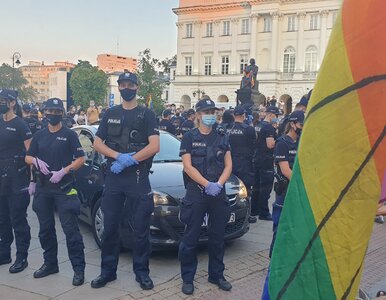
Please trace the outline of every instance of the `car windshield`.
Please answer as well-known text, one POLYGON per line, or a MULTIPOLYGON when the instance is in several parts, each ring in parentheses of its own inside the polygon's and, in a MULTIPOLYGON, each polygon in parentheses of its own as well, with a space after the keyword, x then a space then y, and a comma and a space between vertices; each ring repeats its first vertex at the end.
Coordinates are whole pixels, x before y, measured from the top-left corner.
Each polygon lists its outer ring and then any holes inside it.
POLYGON ((160 152, 155 155, 153 162, 168 162, 181 161, 181 157, 179 157, 180 141, 175 137, 167 133, 161 131, 160 136, 160 152))

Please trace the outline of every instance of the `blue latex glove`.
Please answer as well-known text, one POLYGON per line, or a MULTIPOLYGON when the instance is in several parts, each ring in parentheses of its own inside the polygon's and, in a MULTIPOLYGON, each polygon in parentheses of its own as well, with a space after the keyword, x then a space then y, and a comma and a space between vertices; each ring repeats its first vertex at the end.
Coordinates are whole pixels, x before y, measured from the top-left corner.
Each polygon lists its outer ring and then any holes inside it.
POLYGON ((117 157, 116 161, 120 163, 120 164, 126 168, 134 165, 138 165, 140 163, 131 156, 135 154, 135 152, 131 153, 120 153, 117 157))
POLYGON ((112 173, 117 174, 121 173, 125 168, 125 166, 124 166, 117 161, 114 161, 112 164, 110 169, 112 173))
POLYGON ((213 196, 217 196, 220 192, 223 186, 218 183, 209 182, 207 186, 205 188, 205 193, 208 195, 213 196))

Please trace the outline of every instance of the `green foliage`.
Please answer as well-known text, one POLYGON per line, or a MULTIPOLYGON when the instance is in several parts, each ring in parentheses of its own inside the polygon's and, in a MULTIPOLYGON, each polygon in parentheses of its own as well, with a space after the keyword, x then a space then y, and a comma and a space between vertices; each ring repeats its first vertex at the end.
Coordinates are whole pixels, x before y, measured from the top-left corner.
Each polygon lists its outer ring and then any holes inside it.
POLYGON ((77 105, 81 105, 85 109, 89 107, 89 101, 94 100, 96 104, 105 105, 108 87, 108 78, 106 74, 101 70, 96 67, 91 65, 88 61, 79 60, 77 65, 72 72, 70 82, 69 82, 71 90, 73 94, 74 103, 77 105))
POLYGON ((161 68, 162 72, 166 73, 164 74, 169 74, 171 66, 176 65, 177 61, 177 55, 174 55, 174 56, 170 58, 166 58, 163 60, 159 62, 158 67, 161 68))
POLYGON ((28 100, 32 101, 36 101, 37 97, 37 91, 32 88, 27 86, 28 82, 24 77, 20 69, 13 68, 9 65, 4 63, 0 67, 0 89, 13 89, 17 90, 19 94, 19 98, 23 101, 27 102, 28 100))
POLYGON ((140 81, 140 86, 138 94, 138 99, 140 103, 145 104, 147 98, 151 95, 154 109, 154 111, 159 115, 162 111, 164 106, 164 102, 162 99, 162 93, 167 84, 165 80, 158 75, 157 69, 160 65, 160 61, 157 59, 151 57, 151 52, 149 48, 140 53, 140 55, 137 74, 140 81))

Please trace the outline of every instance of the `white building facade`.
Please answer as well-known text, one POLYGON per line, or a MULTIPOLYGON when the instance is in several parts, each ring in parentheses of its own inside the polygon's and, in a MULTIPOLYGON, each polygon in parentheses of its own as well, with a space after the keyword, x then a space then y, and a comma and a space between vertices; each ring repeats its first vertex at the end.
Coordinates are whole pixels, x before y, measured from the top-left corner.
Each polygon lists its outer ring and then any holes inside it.
POLYGON ((334 22, 338 15, 343 0, 256 0, 252 1, 238 0, 180 0, 179 8, 173 10, 178 17, 177 60, 176 70, 172 70, 169 97, 169 101, 189 107, 195 104, 203 92, 215 101, 225 107, 235 105, 236 91, 240 86, 243 70, 251 58, 255 58, 258 68, 259 91, 267 97, 289 94, 296 102, 314 86, 334 22))

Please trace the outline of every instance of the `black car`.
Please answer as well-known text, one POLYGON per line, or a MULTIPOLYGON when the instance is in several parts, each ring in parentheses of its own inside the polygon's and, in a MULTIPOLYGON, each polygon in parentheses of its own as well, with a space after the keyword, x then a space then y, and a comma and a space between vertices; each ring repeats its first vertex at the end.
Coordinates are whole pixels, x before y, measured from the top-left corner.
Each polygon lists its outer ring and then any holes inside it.
MULTIPOLYGON (((179 219, 180 204, 185 194, 182 172, 182 161, 179 155, 180 141, 169 133, 160 131, 161 150, 154 158, 153 164, 150 175, 150 180, 154 195, 155 208, 151 218, 151 242, 154 249, 163 248, 167 246, 177 246, 184 232, 185 226, 179 219)), ((78 135, 86 155, 86 161, 83 167, 76 172, 76 183, 79 197, 82 205, 80 219, 92 226, 95 239, 98 245, 101 246, 101 237, 103 230, 103 214, 100 207, 104 186, 104 171, 106 167, 106 161, 103 156, 96 152, 92 146, 97 128, 97 126, 80 126, 73 128, 78 135)), ((226 183, 226 192, 231 204, 231 216, 226 229, 226 240, 234 239, 243 236, 249 229, 248 217, 249 213, 249 202, 245 185, 233 174, 226 183)), ((131 236, 130 215, 127 211, 122 222, 122 235, 121 242, 123 248, 130 248, 131 236)), ((207 216, 203 223, 200 238, 200 243, 204 243, 208 240, 207 227, 207 216)))

